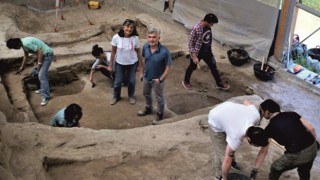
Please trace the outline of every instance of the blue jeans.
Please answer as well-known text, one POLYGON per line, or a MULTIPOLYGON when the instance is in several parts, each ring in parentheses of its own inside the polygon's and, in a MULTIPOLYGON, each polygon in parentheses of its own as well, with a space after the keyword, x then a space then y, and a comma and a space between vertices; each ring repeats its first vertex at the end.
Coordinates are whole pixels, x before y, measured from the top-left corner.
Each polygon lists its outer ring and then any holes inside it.
POLYGON ((42 64, 40 68, 38 76, 40 81, 40 90, 42 98, 50 99, 50 91, 48 75, 48 71, 53 59, 53 54, 48 54, 50 55, 43 55, 42 62, 42 64))
POLYGON ((158 106, 157 114, 164 114, 164 110, 165 102, 163 92, 163 91, 165 83, 166 82, 158 83, 147 81, 146 81, 144 77, 143 84, 143 94, 145 98, 146 102, 146 108, 153 110, 152 99, 152 89, 153 89, 155 94, 158 106))
POLYGON ((113 98, 116 99, 120 99, 121 95, 121 89, 123 80, 124 72, 127 71, 127 73, 125 79, 128 79, 128 95, 129 97, 133 97, 135 93, 136 75, 136 71, 138 63, 138 62, 135 63, 131 65, 122 65, 116 62, 115 63, 115 77, 113 94, 113 98))

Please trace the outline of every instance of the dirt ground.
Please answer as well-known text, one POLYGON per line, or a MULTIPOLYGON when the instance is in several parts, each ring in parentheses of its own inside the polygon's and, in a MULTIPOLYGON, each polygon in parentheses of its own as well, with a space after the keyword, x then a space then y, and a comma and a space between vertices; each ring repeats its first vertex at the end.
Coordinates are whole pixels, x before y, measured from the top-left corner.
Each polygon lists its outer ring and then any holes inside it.
MULTIPOLYGON (((9 122, 25 123, 27 114, 33 114, 37 122, 48 125, 51 119, 57 111, 71 103, 77 103, 83 108, 82 127, 68 131, 26 123, 26 128, 35 128, 37 135, 33 134, 28 135, 29 130, 17 125, 7 125, 6 133, 18 133, 9 131, 15 128, 19 129, 25 136, 13 134, 13 137, 29 139, 40 143, 30 143, 31 148, 28 153, 16 149, 14 154, 27 155, 34 154, 35 159, 39 158, 35 152, 42 154, 49 154, 50 169, 44 177, 51 179, 107 179, 153 179, 213 179, 213 153, 207 131, 200 131, 197 123, 206 123, 206 116, 211 107, 219 103, 234 97, 245 95, 244 90, 249 86, 254 90, 255 94, 263 98, 272 98, 277 99, 284 109, 296 109, 295 100, 303 107, 306 102, 310 106, 317 106, 319 99, 316 93, 301 94, 305 89, 290 82, 276 73, 274 80, 265 82, 257 79, 254 75, 252 67, 254 60, 240 67, 236 67, 230 64, 226 53, 228 48, 215 41, 213 49, 222 79, 229 82, 231 86, 229 90, 223 91, 216 89, 213 77, 205 64, 201 64, 201 69, 196 70, 192 75, 191 82, 193 86, 192 90, 184 89, 181 82, 189 62, 185 57, 187 53, 187 32, 181 25, 171 21, 163 21, 144 13, 131 11, 117 6, 107 7, 94 11, 87 10, 85 3, 66 8, 64 12, 65 21, 59 20, 58 32, 52 35, 55 18, 54 13, 40 14, 34 14, 20 7, 6 6, 1 5, 3 10, 12 8, 7 14, 18 13, 31 16, 21 16, 17 23, 22 35, 31 35, 39 37, 51 42, 57 57, 50 68, 51 74, 62 76, 50 76, 52 98, 46 106, 40 106, 40 96, 34 93, 34 88, 29 91, 23 91, 21 79, 31 72, 30 66, 21 74, 16 75, 14 67, 2 76, 2 80, 13 108, 9 110, 5 104, 1 103, 0 108, 7 116, 9 122), (97 43, 106 50, 110 50, 110 39, 121 22, 128 18, 138 20, 143 24, 139 28, 141 46, 146 42, 145 27, 155 26, 163 30, 160 41, 176 56, 173 60, 173 68, 165 83, 166 109, 163 122, 156 126, 151 125, 155 115, 139 117, 135 114, 144 108, 145 102, 142 93, 142 84, 137 77, 136 86, 136 105, 130 105, 127 94, 127 87, 122 87, 122 99, 114 107, 109 104, 112 98, 111 81, 98 72, 93 75, 97 86, 93 88, 88 80, 90 64, 94 63, 94 58, 90 54, 92 46, 97 43), (66 82, 56 83, 60 79, 67 78, 71 74, 77 74, 75 78, 66 82), (62 140, 69 132, 75 138, 62 140), (38 129, 47 134, 42 137, 38 137, 38 129), (59 40, 60 34, 66 36, 65 42, 59 40), (90 33, 103 29, 100 33, 91 36, 90 33), (52 139, 52 142, 45 142, 46 138, 52 139), (43 27, 34 31, 35 26, 43 27), (93 25, 89 25, 87 21, 92 21, 93 25)), ((249 174, 252 164, 244 162, 247 157, 254 156, 249 152, 257 153, 257 149, 250 147, 246 144, 239 151, 238 157, 243 168, 243 174, 249 174)), ((260 176, 262 180, 266 178, 269 165, 265 164, 260 176)), ((282 178, 287 179, 297 179, 296 172, 289 172, 282 178)), ((33 177, 19 174, 28 170, 21 168, 15 168, 19 177, 33 177)), ((309 115, 316 118, 317 111, 309 115)), ((19 162, 11 160, 11 165, 19 162)), ((266 163, 271 163, 272 157, 266 163)))

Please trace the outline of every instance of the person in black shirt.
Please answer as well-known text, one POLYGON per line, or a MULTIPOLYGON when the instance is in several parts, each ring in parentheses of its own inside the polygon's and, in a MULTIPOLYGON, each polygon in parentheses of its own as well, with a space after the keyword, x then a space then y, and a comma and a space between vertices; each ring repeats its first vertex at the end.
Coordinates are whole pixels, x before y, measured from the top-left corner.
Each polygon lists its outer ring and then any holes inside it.
MULTIPOLYGON (((310 179, 310 171, 317 154, 316 132, 313 126, 305 119, 295 112, 280 112, 280 106, 274 100, 268 99, 261 103, 260 108, 260 112, 263 117, 270 120, 269 124, 267 126, 264 130, 265 134, 269 139, 271 138, 281 145, 285 147, 285 151, 283 155, 272 163, 269 175, 269 179, 272 180, 279 179, 283 172, 297 168, 300 179, 310 179)), ((266 146, 261 148, 257 157, 254 168, 251 174, 251 178, 255 179, 258 169, 266 156, 268 151, 269 144, 266 146)), ((254 134, 252 137, 248 137, 248 141, 254 138, 254 134)))

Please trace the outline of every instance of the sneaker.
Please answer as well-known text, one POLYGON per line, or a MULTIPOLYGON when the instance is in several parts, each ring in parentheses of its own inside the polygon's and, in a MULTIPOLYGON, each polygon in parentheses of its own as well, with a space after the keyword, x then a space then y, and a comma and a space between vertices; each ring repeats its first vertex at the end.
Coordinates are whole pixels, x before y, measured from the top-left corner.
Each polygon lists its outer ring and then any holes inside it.
POLYGON ((116 99, 118 98, 113 98, 110 103, 110 105, 115 105, 120 99, 121 98, 116 99))
POLYGON ((236 161, 233 160, 232 163, 231 167, 236 170, 241 170, 241 169, 236 162, 236 161))
POLYGON ((135 97, 129 97, 129 101, 131 105, 134 105, 136 102, 135 97))
POLYGON ((144 116, 154 113, 153 112, 153 110, 149 108, 146 107, 145 110, 141 111, 140 110, 137 114, 137 116, 141 116, 139 117, 144 116))
POLYGON ((228 90, 230 87, 231 86, 227 84, 223 84, 219 86, 216 86, 217 89, 222 90, 228 90))
POLYGON ((39 90, 36 90, 35 93, 37 94, 41 94, 40 88, 39 90))
POLYGON ((157 119, 152 122, 152 125, 157 125, 159 122, 160 121, 163 119, 163 114, 161 114, 157 113, 157 119))
POLYGON ((190 90, 192 89, 192 85, 189 83, 185 81, 182 81, 182 85, 183 85, 185 89, 190 90))
POLYGON ((222 176, 216 176, 215 179, 218 180, 222 180, 222 176))
POLYGON ((48 102, 50 100, 46 98, 42 98, 41 105, 41 106, 45 106, 48 102))

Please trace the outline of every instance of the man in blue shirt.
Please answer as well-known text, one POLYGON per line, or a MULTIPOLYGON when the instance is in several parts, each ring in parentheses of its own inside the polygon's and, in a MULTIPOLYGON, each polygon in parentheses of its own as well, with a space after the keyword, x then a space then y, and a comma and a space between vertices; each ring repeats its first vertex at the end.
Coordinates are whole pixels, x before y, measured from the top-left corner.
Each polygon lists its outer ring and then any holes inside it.
POLYGON ((144 59, 144 63, 143 67, 144 71, 143 78, 141 77, 141 81, 143 79, 143 94, 146 100, 146 105, 145 110, 138 112, 137 116, 144 116, 153 113, 152 96, 152 89, 154 90, 158 104, 157 117, 155 121, 153 121, 153 125, 157 124, 161 120, 163 119, 164 109, 165 103, 163 93, 164 86, 165 84, 165 80, 169 73, 171 69, 172 61, 170 53, 168 49, 159 43, 160 35, 160 30, 153 28, 149 28, 147 33, 148 35, 148 42, 143 45, 142 55, 144 59))

